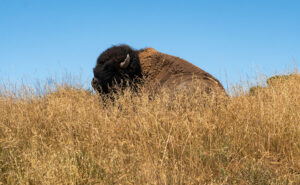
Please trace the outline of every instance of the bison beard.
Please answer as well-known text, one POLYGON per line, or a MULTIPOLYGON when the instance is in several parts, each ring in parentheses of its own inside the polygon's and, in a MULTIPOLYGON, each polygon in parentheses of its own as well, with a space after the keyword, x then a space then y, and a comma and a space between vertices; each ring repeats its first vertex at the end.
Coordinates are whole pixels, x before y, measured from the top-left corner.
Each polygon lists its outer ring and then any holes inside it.
POLYGON ((174 90, 191 89, 193 79, 198 79, 203 89, 208 93, 212 93, 212 92, 225 94, 225 90, 220 82, 208 73, 188 62, 180 58, 161 53, 152 48, 148 48, 140 50, 134 50, 130 47, 126 45, 121 45, 119 46, 113 46, 102 53, 98 58, 95 68, 93 69, 94 77, 91 84, 94 89, 101 94, 109 94, 115 91, 115 86, 123 88, 127 87, 136 88, 138 84, 141 84, 143 79, 143 85, 149 87, 153 92, 157 92, 162 88, 167 88, 174 92, 174 90))

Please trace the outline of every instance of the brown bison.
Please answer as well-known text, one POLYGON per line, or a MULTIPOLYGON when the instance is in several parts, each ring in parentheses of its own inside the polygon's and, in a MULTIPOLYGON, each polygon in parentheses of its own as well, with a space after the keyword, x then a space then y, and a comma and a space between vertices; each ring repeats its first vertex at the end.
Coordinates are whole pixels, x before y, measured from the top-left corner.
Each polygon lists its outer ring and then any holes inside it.
POLYGON ((106 94, 114 91, 114 86, 117 85, 121 87, 125 87, 130 86, 131 88, 135 88, 137 84, 143 83, 146 87, 156 92, 162 88, 166 88, 173 91, 184 90, 188 90, 192 89, 192 83, 193 79, 198 79, 200 82, 201 89, 208 93, 214 92, 219 93, 226 93, 222 85, 218 80, 208 73, 188 62, 180 58, 159 52, 152 48, 148 48, 140 50, 134 50, 130 47, 126 45, 121 45, 119 46, 114 46, 106 50, 98 57, 96 65, 93 70, 94 76, 92 83, 93 88, 101 94, 106 94))

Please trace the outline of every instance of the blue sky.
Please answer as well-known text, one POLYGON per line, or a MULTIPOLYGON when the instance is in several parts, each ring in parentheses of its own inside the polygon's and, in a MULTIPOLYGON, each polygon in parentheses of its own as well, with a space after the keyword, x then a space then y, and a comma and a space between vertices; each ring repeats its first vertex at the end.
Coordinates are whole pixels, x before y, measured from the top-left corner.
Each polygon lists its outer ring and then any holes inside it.
POLYGON ((34 80, 43 80, 67 73, 80 79, 88 87, 92 75, 92 70, 100 53, 110 46, 122 43, 126 43, 137 49, 148 47, 152 47, 160 51, 180 57, 187 60, 217 77, 225 86, 229 82, 234 84, 246 79, 253 80, 257 72, 271 75, 277 72, 283 73, 295 66, 300 67, 300 1, 292 0, 244 0, 219 0, 171 1, 113 0, 109 1, 97 0, 0 0, 0 80, 17 83, 25 79, 34 80))

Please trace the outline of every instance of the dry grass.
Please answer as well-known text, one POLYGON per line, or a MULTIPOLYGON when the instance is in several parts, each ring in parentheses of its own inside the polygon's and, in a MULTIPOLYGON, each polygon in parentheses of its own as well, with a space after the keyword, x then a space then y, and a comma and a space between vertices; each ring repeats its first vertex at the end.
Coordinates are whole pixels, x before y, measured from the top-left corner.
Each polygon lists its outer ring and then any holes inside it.
POLYGON ((300 82, 297 73, 288 79, 258 90, 251 95, 239 91, 236 96, 225 99, 219 98, 217 104, 213 99, 207 100, 203 105, 203 99, 196 94, 188 95, 181 93, 171 98, 165 93, 149 100, 147 93, 132 96, 127 92, 113 103, 103 104, 101 99, 96 95, 80 88, 70 88, 62 86, 44 96, 33 95, 22 98, 13 97, 14 92, 0 95, 0 184, 300 184, 300 82))

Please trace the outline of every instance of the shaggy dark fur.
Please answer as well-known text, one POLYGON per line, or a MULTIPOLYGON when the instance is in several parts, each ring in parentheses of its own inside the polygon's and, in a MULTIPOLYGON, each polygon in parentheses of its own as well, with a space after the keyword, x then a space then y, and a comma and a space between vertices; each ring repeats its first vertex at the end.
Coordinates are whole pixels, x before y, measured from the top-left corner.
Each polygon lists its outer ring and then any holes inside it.
POLYGON ((192 83, 195 78, 201 82, 200 84, 201 89, 208 93, 221 93, 225 94, 225 91, 222 85, 218 80, 208 73, 183 59, 159 52, 152 48, 148 48, 140 50, 134 50, 126 45, 122 45, 118 46, 113 46, 102 53, 99 57, 95 68, 94 69, 94 78, 92 81, 93 88, 102 94, 107 94, 114 91, 114 86, 117 85, 124 87, 128 86, 134 89, 140 82, 143 77, 143 85, 153 92, 157 92, 162 88, 166 88, 171 90, 171 92, 177 92, 183 90, 189 92, 193 90, 194 86, 192 83), (130 62, 126 69, 120 68, 120 63, 124 61, 128 53, 130 56, 130 62))
POLYGON ((105 51, 98 57, 96 67, 93 69, 94 73, 94 78, 92 82, 93 88, 99 92, 106 94, 113 90, 114 85, 118 84, 121 87, 125 87, 128 85, 134 88, 134 84, 139 81, 142 76, 141 69, 140 60, 139 62, 138 52, 132 49, 126 45, 121 45, 119 46, 114 46, 110 48, 105 51), (120 68, 120 63, 124 61, 127 55, 128 53, 130 57, 130 62, 129 66, 125 69, 120 68))

